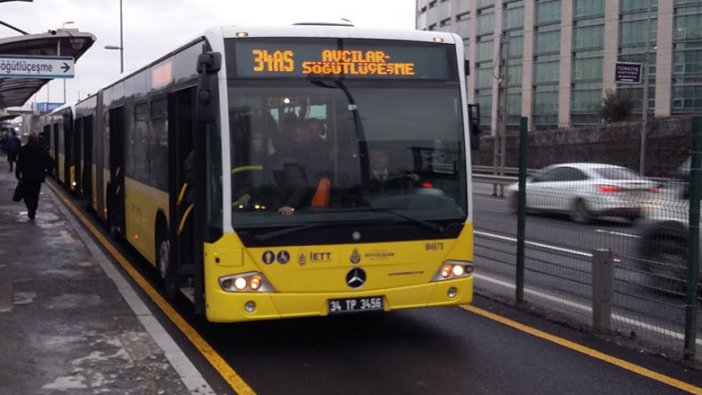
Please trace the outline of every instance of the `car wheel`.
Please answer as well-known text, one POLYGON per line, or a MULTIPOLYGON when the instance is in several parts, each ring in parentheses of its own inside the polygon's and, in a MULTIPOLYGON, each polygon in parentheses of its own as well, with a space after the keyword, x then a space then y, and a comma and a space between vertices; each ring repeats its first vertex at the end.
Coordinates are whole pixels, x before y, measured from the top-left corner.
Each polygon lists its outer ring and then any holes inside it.
POLYGON ((589 210, 584 200, 578 198, 574 203, 570 213, 570 217, 573 222, 584 224, 589 223, 592 219, 592 215, 589 210))
POLYGON ((687 252, 685 243, 681 240, 669 239, 662 240, 654 241, 652 261, 649 268, 651 275, 651 283, 656 291, 673 296, 686 296, 687 272, 687 252))

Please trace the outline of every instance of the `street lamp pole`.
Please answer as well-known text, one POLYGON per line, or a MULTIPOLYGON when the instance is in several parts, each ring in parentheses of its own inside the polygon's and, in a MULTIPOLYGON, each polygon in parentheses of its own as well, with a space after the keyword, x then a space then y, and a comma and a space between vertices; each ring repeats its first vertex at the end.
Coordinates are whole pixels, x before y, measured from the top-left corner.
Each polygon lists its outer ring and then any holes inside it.
POLYGON ((639 174, 643 176, 645 172, 646 148, 647 130, 648 112, 649 90, 649 71, 650 51, 651 19, 651 0, 648 0, 646 25, 645 50, 643 69, 642 71, 644 75, 643 77, 642 120, 640 155, 639 174))
POLYGON ((104 48, 108 50, 120 50, 120 74, 122 74, 124 70, 124 54, 123 31, 123 15, 122 0, 120 0, 119 4, 120 12, 120 46, 112 45, 106 45, 104 48))
MULTIPOLYGON (((65 105, 66 101, 66 80, 64 77, 63 82, 63 102, 65 105)), ((66 25, 70 24, 74 24, 74 21, 66 21, 65 23, 64 21, 62 28, 65 30, 66 25)), ((57 52, 57 56, 60 56, 60 39, 59 39, 57 52)))
POLYGON ((123 38, 123 13, 122 0, 120 0, 120 73, 122 74, 124 69, 123 54, 124 49, 123 38))

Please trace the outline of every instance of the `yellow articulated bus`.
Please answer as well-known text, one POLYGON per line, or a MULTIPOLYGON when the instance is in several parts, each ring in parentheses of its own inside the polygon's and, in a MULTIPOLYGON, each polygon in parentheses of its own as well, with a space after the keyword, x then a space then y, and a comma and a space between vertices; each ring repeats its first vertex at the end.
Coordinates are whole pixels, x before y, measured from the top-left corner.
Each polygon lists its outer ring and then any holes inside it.
POLYGON ((76 197, 83 198, 93 207, 94 203, 93 182, 95 171, 95 165, 91 162, 96 150, 99 146, 93 144, 92 139, 93 131, 96 126, 96 118, 95 107, 97 100, 97 96, 91 96, 75 105, 67 104, 60 107, 43 117, 42 123, 43 127, 42 133, 44 140, 48 143, 49 153, 54 161, 53 177, 76 197))
POLYGON ((473 226, 471 210, 470 132, 466 99, 463 42, 457 35, 439 32, 370 30, 344 25, 303 24, 284 27, 217 27, 76 104, 74 125, 81 121, 81 195, 113 231, 126 239, 160 271, 169 298, 183 292, 211 322, 227 322, 326 315, 472 303, 473 292, 473 226))
POLYGON ((73 132, 73 120, 75 109, 74 105, 66 104, 54 110, 42 118, 42 124, 43 128, 42 132, 44 141, 49 143, 50 148, 49 152, 54 162, 54 167, 52 172, 52 176, 69 190, 74 189, 76 185, 69 175, 75 172, 75 165, 72 142, 73 132))

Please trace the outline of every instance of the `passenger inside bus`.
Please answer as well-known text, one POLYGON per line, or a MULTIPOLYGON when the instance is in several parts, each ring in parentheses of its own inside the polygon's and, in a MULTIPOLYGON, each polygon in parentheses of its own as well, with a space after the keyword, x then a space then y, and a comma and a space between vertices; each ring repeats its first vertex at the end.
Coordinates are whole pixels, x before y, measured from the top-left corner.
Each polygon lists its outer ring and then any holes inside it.
POLYGON ((249 122, 253 118, 248 116, 244 118, 244 123, 250 123, 250 127, 244 125, 241 131, 251 136, 242 138, 240 144, 250 140, 250 146, 236 147, 245 151, 243 157, 248 158, 247 162, 233 168, 232 172, 233 198, 233 205, 234 209, 257 210, 266 210, 275 209, 282 215, 293 215, 296 208, 300 207, 308 193, 300 166, 294 159, 287 155, 282 155, 278 152, 275 143, 270 135, 270 128, 277 126, 263 120, 259 117, 257 122, 249 122), (262 126, 267 123, 267 127, 262 126))
POLYGON ((314 131, 308 121, 299 121, 295 127, 294 133, 292 137, 292 143, 290 146, 291 154, 296 163, 300 165, 308 184, 313 186, 318 184, 319 180, 330 175, 331 164, 330 147, 328 147, 326 142, 321 139, 318 133, 314 131))
POLYGON ((409 189, 414 188, 421 178, 416 173, 407 171, 399 173, 398 169, 392 167, 388 151, 375 147, 369 151, 369 165, 370 173, 368 189, 371 198, 391 194, 396 194, 400 190, 409 189))
POLYGON ((323 141, 327 140, 327 132, 324 123, 320 119, 312 117, 307 120, 308 125, 311 133, 314 137, 323 141))

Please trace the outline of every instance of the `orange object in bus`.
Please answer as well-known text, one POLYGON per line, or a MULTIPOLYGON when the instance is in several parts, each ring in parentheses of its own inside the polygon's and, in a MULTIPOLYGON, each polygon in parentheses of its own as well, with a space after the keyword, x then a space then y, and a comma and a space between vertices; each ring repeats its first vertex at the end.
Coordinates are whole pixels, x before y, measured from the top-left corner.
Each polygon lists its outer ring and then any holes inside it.
POLYGON ((331 183, 328 177, 322 177, 319 182, 314 195, 311 201, 311 207, 327 207, 329 202, 330 194, 330 187, 331 183))

